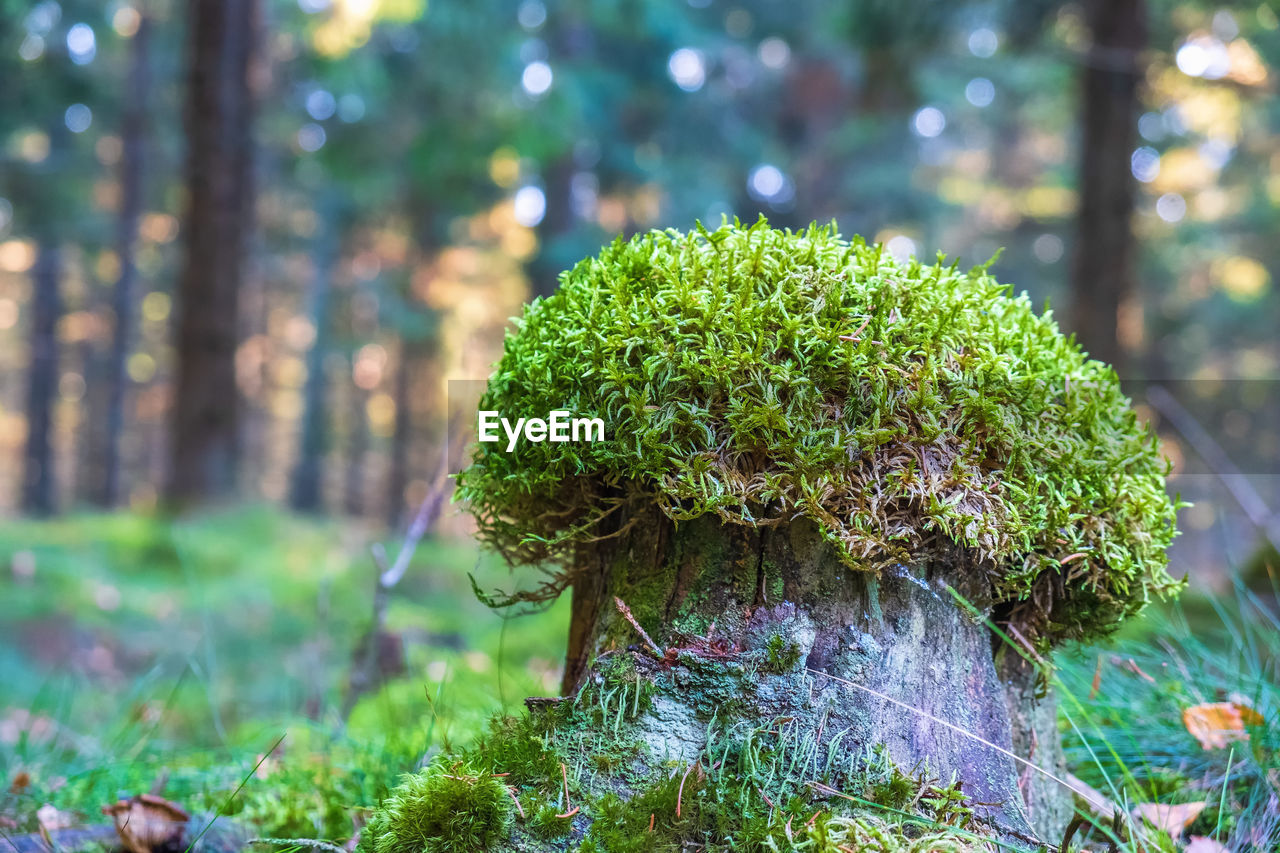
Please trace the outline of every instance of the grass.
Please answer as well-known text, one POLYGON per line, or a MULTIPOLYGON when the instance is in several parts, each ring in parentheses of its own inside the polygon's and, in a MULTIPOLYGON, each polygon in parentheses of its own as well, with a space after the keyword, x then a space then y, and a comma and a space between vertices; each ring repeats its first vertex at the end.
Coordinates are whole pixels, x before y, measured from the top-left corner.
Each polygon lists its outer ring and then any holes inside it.
MULTIPOLYGON (((133 514, 0 524, 0 828, 9 835, 36 829, 35 811, 47 802, 77 821, 99 821, 98 806, 146 790, 166 776, 164 795, 196 813, 226 810, 264 837, 347 839, 407 773, 443 752, 468 748, 498 710, 517 711, 524 696, 554 693, 567 616, 562 604, 544 614, 505 621, 473 598, 467 572, 488 588, 509 581, 506 568, 467 542, 427 541, 394 598, 387 626, 405 641, 406 672, 360 702, 344 728, 336 715, 352 653, 369 617, 373 570, 367 554, 369 535, 257 507, 171 524, 133 514)), ((1207 803, 1181 835, 1216 838, 1236 850, 1280 848, 1280 633, 1274 591, 1240 588, 1226 600, 1187 596, 1178 607, 1154 609, 1103 646, 1065 648, 1057 657, 1065 745, 1071 772, 1118 803, 1207 803), (1263 716, 1247 739, 1205 750, 1184 726, 1182 711, 1196 704, 1241 700, 1263 716)), ((550 788, 524 803, 540 832, 552 838, 567 831, 550 788)), ((540 754, 500 758, 511 783, 558 774, 540 754)), ((611 720, 647 701, 621 678, 600 713, 611 720)), ((804 831, 865 840, 868 826, 825 825, 804 831)), ((1085 826, 1073 842, 1104 850, 1107 830, 1085 826)), ((1165 837, 1148 849, 1176 849, 1165 837)), ((515 740, 497 729, 489 741, 515 740)))
POLYGON ((368 535, 255 507, 176 523, 135 515, 88 515, 0 526, 0 714, 0 791, 22 781, 0 799, 0 813, 18 825, 10 831, 33 831, 35 809, 46 802, 81 819, 94 819, 99 805, 149 789, 160 776, 168 776, 164 794, 192 810, 216 810, 279 737, 285 741, 257 770, 231 807, 268 835, 348 837, 361 805, 374 803, 430 749, 469 741, 495 712, 556 688, 566 617, 564 609, 506 622, 471 596, 467 572, 490 584, 505 581, 506 568, 465 542, 427 541, 394 596, 387 625, 403 639, 406 672, 357 704, 345 728, 337 714, 354 649, 370 618, 373 571, 368 535))
POLYGON ((1212 838, 1242 850, 1280 849, 1280 616, 1274 591, 1260 593, 1237 583, 1233 598, 1190 598, 1180 606, 1157 610, 1106 646, 1075 650, 1059 657, 1058 686, 1068 763, 1076 776, 1117 803, 1206 804, 1181 834, 1212 838), (1240 740, 1207 749, 1189 732, 1182 713, 1189 707, 1234 701, 1255 710, 1261 722, 1246 726, 1240 740))

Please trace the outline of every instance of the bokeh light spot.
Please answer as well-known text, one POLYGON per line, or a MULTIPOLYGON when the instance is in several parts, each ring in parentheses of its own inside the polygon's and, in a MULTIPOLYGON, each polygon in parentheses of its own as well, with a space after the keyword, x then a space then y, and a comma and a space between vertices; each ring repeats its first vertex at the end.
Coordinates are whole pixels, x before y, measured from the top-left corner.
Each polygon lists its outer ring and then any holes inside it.
POLYGON ((997 51, 999 44, 999 38, 996 32, 989 28, 984 27, 973 30, 970 34, 968 40, 968 48, 973 55, 982 58, 991 57, 997 51))
POLYGON ((533 227, 537 225, 543 220, 546 209, 546 201, 544 192, 540 187, 530 185, 523 187, 516 192, 514 199, 514 215, 517 222, 526 227, 533 227))
POLYGON ((912 128, 917 135, 924 138, 933 138, 939 136, 946 127, 946 119, 942 111, 929 105, 917 111, 912 120, 912 128))
POLYGON ((706 77, 705 61, 701 51, 685 47, 678 49, 671 54, 668 61, 668 72, 671 78, 681 90, 688 92, 696 91, 704 85, 706 77))
POLYGON ((96 55, 96 37, 92 28, 84 23, 75 23, 68 31, 66 38, 66 44, 71 60, 78 65, 85 65, 92 61, 96 55))
POLYGON ((84 104, 76 103, 68 107, 64 114, 64 122, 67 129, 76 134, 82 133, 90 127, 92 120, 92 111, 84 104))
POLYGON ((547 93, 551 88, 554 77, 552 69, 546 62, 536 61, 527 64, 522 74, 521 83, 526 93, 534 97, 539 97, 547 93))
POLYGON ((987 78, 978 77, 970 80, 965 89, 965 98, 973 105, 981 108, 988 106, 995 100, 995 88, 993 83, 987 78))

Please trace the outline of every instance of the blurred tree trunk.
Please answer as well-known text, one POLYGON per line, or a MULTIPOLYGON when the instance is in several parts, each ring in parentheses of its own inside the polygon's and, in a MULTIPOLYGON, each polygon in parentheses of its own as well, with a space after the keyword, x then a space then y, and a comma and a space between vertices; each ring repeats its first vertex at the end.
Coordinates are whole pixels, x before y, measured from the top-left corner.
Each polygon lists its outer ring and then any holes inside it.
POLYGON ((335 201, 327 196, 319 206, 319 221, 313 253, 314 268, 309 297, 309 313, 315 335, 306 357, 306 376, 300 454, 294 473, 290 499, 291 508, 301 512, 320 512, 323 505, 323 482, 324 460, 328 444, 329 415, 327 401, 326 359, 330 350, 330 325, 332 281, 339 250, 339 228, 335 201))
POLYGON ((409 480, 410 450, 414 425, 412 415, 412 378, 416 365, 420 364, 429 348, 428 342, 402 336, 399 348, 399 355, 394 377, 393 396, 395 407, 393 434, 391 440, 387 501, 387 522, 390 527, 398 528, 402 522, 406 506, 406 493, 409 480))
POLYGON ((178 287, 179 319, 176 338, 177 372, 174 406, 171 468, 166 497, 174 505, 188 505, 230 496, 236 484, 238 395, 235 365, 237 343, 238 297, 243 273, 247 223, 252 213, 251 166, 252 162, 250 69, 256 0, 194 0, 189 6, 189 57, 186 126, 187 141, 185 239, 185 260, 178 287))
POLYGON ((139 223, 143 202, 143 163, 146 156, 146 122, 150 85, 148 46, 150 29, 150 20, 143 15, 131 42, 131 62, 121 130, 121 156, 119 177, 121 197, 117 226, 116 247, 120 270, 112 296, 114 327, 108 366, 105 440, 102 476, 95 499, 100 506, 111 508, 120 502, 122 487, 121 469, 125 403, 128 390, 127 360, 134 326, 134 311, 137 274, 136 249, 139 223))
POLYGON ((1131 224, 1135 193, 1131 164, 1139 105, 1140 58, 1147 36, 1145 0, 1089 0, 1084 6, 1093 43, 1084 61, 1081 79, 1081 141, 1078 188, 1080 198, 1071 274, 1073 298, 1071 325, 1087 354, 1123 369, 1125 356, 1118 334, 1118 318, 1127 301, 1134 298, 1135 242, 1131 224))
POLYGON ((35 515, 48 515, 56 510, 56 479, 54 475, 52 447, 53 410, 58 382, 58 355, 57 326, 63 310, 60 288, 62 269, 61 249, 54 238, 46 234, 38 242, 38 253, 32 272, 33 295, 31 302, 30 357, 27 379, 26 411, 27 431, 24 457, 22 507, 25 512, 35 515))
POLYGON ((365 487, 364 468, 369 446, 369 436, 367 416, 368 393, 353 382, 350 385, 350 422, 343 502, 344 512, 348 515, 358 517, 365 513, 365 487))
POLYGON ((536 228, 538 251, 528 268, 532 287, 532 296, 548 297, 556 292, 563 265, 558 259, 557 243, 572 231, 575 219, 572 204, 572 181, 575 172, 572 154, 564 154, 551 163, 546 175, 544 188, 545 210, 543 218, 536 228))

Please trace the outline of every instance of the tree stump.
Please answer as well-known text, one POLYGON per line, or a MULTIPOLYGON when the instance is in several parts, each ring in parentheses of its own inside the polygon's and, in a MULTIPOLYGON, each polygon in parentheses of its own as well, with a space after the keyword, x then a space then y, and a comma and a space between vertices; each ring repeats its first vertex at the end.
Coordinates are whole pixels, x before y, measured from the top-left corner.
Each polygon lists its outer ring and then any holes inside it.
MULTIPOLYGON (((572 616, 561 706, 541 716, 532 759, 490 746, 471 758, 493 773, 532 763, 543 771, 513 778, 512 797, 551 798, 546 769, 559 763, 566 807, 575 783, 586 805, 545 817, 592 850, 639 850, 636 832, 664 851, 688 844, 758 850, 792 838, 797 817, 809 834, 876 835, 854 811, 878 806, 911 821, 922 813, 950 833, 969 821, 1018 845, 1053 839, 1071 814, 1052 697, 1042 689, 1054 645, 1110 631, 1149 600, 1180 588, 1164 571, 1176 508, 1163 489, 1167 466, 1149 429, 1137 422, 1112 370, 1086 357, 1054 324, 985 273, 890 259, 879 246, 844 242, 829 229, 778 232, 761 222, 692 233, 654 232, 614 245, 567 273, 554 297, 535 302, 512 335, 480 408, 507 416, 542 417, 555 411, 601 418, 606 440, 581 444, 544 429, 481 445, 459 482, 484 538, 515 564, 542 567, 540 585, 488 598, 493 604, 548 601, 571 588, 572 616), (699 819, 680 814, 696 800, 699 819)), ((515 829, 518 849, 539 849, 533 824, 515 829)))
MULTIPOLYGON (((651 511, 608 547, 595 551, 590 567, 575 581, 571 644, 566 664, 565 693, 571 696, 588 676, 587 663, 604 652, 643 645, 636 631, 614 603, 615 596, 626 604, 639 625, 661 646, 679 690, 658 697, 641 727, 651 731, 650 750, 655 766, 671 756, 689 764, 703 758, 707 726, 716 715, 725 723, 723 697, 700 687, 697 675, 681 673, 711 643, 728 660, 744 660, 757 676, 745 681, 735 709, 738 718, 766 720, 786 718, 843 766, 881 744, 901 768, 918 768, 944 783, 955 778, 991 824, 1025 839, 1035 834, 1017 782, 1024 768, 1010 757, 1015 742, 1030 742, 1037 703, 1022 680, 1001 680, 992 653, 1001 646, 979 617, 991 615, 990 587, 984 568, 963 551, 876 575, 849 570, 810 521, 753 529, 704 517, 678 525, 651 511), (971 604, 976 614, 957 605, 956 594, 971 604), (1019 730, 1012 725, 1009 707, 1018 709, 1019 730)), ((1043 829, 1060 832, 1070 814, 1071 791, 1038 784, 1043 808, 1054 817, 1043 829)), ((1058 740, 1041 730, 1047 747, 1058 740)))

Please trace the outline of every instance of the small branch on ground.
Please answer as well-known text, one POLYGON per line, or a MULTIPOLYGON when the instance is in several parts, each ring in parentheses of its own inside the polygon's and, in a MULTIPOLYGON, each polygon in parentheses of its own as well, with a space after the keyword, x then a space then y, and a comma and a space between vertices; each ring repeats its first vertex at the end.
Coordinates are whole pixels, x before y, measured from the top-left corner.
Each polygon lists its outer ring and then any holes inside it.
POLYGON ((358 700, 379 684, 378 639, 385 629, 390 592, 403 578, 420 542, 435 525, 443 511, 451 484, 449 477, 449 460, 465 445, 469 432, 455 424, 450 431, 454 438, 443 445, 441 457, 434 478, 409 527, 394 562, 389 565, 386 550, 381 543, 375 543, 370 549, 378 573, 375 583, 371 625, 360 660, 351 673, 347 693, 341 711, 341 719, 345 723, 358 700))
POLYGON ((1280 551, 1280 514, 1270 508, 1220 445, 1188 410, 1162 385, 1154 385, 1147 392, 1147 402, 1168 421, 1196 452, 1227 489, 1259 532, 1263 534, 1274 548, 1280 551))

